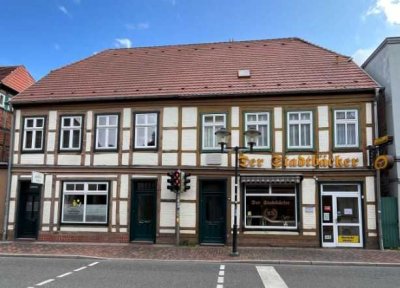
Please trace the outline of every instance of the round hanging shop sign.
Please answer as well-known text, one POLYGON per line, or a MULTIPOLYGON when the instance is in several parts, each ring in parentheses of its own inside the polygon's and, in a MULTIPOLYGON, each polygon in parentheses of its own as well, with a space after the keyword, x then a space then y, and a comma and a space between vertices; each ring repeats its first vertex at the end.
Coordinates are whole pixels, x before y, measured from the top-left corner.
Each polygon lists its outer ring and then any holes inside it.
POLYGON ((374 164, 374 168, 378 170, 390 169, 393 165, 394 164, 394 160, 393 156, 389 155, 379 155, 375 160, 374 164))

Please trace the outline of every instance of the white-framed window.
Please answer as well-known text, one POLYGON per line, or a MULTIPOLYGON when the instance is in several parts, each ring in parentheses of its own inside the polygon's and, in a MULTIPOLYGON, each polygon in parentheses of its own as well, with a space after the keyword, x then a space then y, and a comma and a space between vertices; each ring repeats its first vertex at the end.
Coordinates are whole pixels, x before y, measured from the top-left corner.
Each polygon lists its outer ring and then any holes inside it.
MULTIPOLYGON (((251 128, 258 130, 261 134, 257 139, 257 141, 254 147, 254 149, 269 149, 270 147, 270 135, 269 131, 270 127, 270 113, 268 112, 248 112, 250 113, 245 113, 245 130, 247 130, 251 128)), ((247 139, 246 139, 245 140, 246 145, 248 141, 247 139)))
POLYGON ((4 94, 0 93, 0 108, 4 108, 5 109, 6 96, 4 94))
POLYGON ((43 147, 44 141, 44 137, 45 117, 25 117, 24 120, 23 144, 23 151, 39 151, 43 150, 44 146, 43 147))
POLYGON ((294 184, 274 184, 246 185, 245 190, 245 228, 266 229, 271 229, 292 230, 297 229, 298 224, 297 191, 297 186, 294 184))
POLYGON ((334 110, 335 134, 335 147, 359 147, 358 116, 358 110, 354 109, 347 109, 345 110, 334 110))
POLYGON ((97 224, 107 224, 108 222, 109 182, 64 182, 63 184, 62 223, 97 224))
POLYGON ((288 148, 291 149, 313 148, 313 126, 312 111, 302 111, 298 112, 287 112, 287 136, 288 148))
POLYGON ((222 128, 226 128, 226 114, 206 114, 202 115, 202 149, 205 150, 215 150, 220 149, 220 147, 217 142, 217 138, 216 137, 215 132, 222 128))
POLYGON ((135 113, 135 148, 146 149, 157 148, 158 130, 158 113, 135 113))
POLYGON ((61 116, 60 143, 60 150, 80 150, 81 146, 82 128, 82 116, 61 116))
POLYGON ((96 120, 96 143, 95 148, 98 150, 116 150, 118 145, 117 146, 118 140, 118 117, 117 113, 112 115, 97 115, 96 120))

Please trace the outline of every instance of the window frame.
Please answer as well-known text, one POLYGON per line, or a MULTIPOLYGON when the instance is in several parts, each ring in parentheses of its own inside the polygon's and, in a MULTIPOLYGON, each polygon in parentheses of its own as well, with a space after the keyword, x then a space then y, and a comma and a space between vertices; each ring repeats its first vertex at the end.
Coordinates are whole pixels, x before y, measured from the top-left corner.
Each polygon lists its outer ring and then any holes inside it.
MULTIPOLYGON (((63 115, 60 115, 59 119, 60 123, 59 128, 59 135, 58 140, 59 138, 59 143, 58 148, 59 152, 78 152, 82 151, 82 146, 84 131, 84 119, 85 121, 84 115, 80 114, 75 114, 73 115, 67 114, 63 115), (73 130, 77 130, 77 128, 75 127, 63 128, 63 119, 66 118, 81 118, 80 132, 79 141, 79 147, 77 148, 66 148, 62 147, 63 141, 63 131, 66 130, 70 130, 70 136, 71 136, 72 129, 73 130)), ((70 137, 70 143, 71 145, 72 138, 70 137)))
POLYGON ((359 148, 360 146, 360 128, 359 109, 355 108, 337 108, 339 109, 334 108, 332 113, 333 119, 333 147, 336 149, 344 149, 359 148), (346 143, 345 145, 338 145, 337 140, 337 124, 341 124, 345 124, 345 128, 346 142, 347 142, 347 124, 354 124, 356 125, 355 130, 356 135, 355 144, 349 145, 346 143), (351 112, 354 111, 355 113, 355 119, 339 119, 339 123, 336 117, 336 113, 339 112, 344 112, 347 118, 347 112, 351 112))
POLYGON ((6 103, 5 105, 6 100, 6 96, 5 94, 0 92, 0 108, 4 108, 2 109, 7 110, 6 107, 6 103))
MULTIPOLYGON (((95 134, 94 141, 94 151, 97 152, 117 152, 119 149, 120 126, 120 113, 98 113, 94 115, 95 117, 95 126, 94 130, 95 134), (98 122, 98 117, 103 117, 105 116, 117 116, 117 122, 116 127, 104 126, 100 126, 101 128, 105 128, 109 129, 112 128, 116 128, 116 134, 115 147, 101 147, 99 148, 97 144, 99 127, 98 122)), ((108 139, 107 142, 108 144, 108 139)))
POLYGON ((307 150, 309 151, 314 149, 314 111, 312 110, 295 110, 291 111, 286 111, 286 144, 287 150, 291 150, 295 151, 302 150, 307 150), (310 126, 310 145, 308 146, 302 146, 300 145, 301 141, 301 125, 304 124, 309 124, 310 126), (295 124, 299 126, 299 145, 297 146, 291 146, 290 139, 290 126, 291 124, 295 124), (306 113, 310 114, 310 119, 308 120, 301 120, 301 115, 302 113, 306 113), (291 114, 298 114, 300 119, 296 120, 289 120, 289 118, 291 114), (291 123, 293 122, 298 122, 296 123, 291 123))
MULTIPOLYGON (((272 148, 271 141, 272 143, 271 129, 272 125, 271 120, 272 115, 271 111, 245 111, 243 115, 244 117, 244 131, 248 130, 248 125, 256 125, 257 127, 256 129, 259 131, 258 129, 258 125, 262 125, 263 123, 267 123, 267 146, 260 146, 254 145, 253 149, 259 151, 270 151, 272 148), (268 119, 267 122, 263 122, 255 121, 255 124, 248 124, 247 114, 248 116, 249 114, 253 114, 260 115, 264 114, 268 115, 268 119)), ((242 146, 248 146, 246 136, 243 136, 244 141, 244 145, 242 146)))
POLYGON ((20 145, 21 149, 21 153, 43 153, 45 149, 46 141, 46 134, 47 116, 35 115, 33 116, 24 116, 22 119, 23 123, 23 127, 21 135, 21 143, 20 145), (31 145, 35 143, 35 139, 36 137, 33 137, 34 134, 36 136, 36 131, 42 131, 42 135, 41 146, 40 148, 26 148, 26 132, 29 131, 33 131, 32 136, 32 141, 31 145), (39 129, 34 129, 37 127, 31 127, 27 129, 26 124, 28 119, 35 119, 35 124, 38 118, 43 120, 43 126, 39 129))
MULTIPOLYGON (((149 151, 157 151, 159 146, 160 123, 160 115, 159 111, 138 111, 133 113, 133 142, 132 147, 133 145, 133 150, 140 151, 140 150, 149 151), (155 145, 153 146, 136 146, 137 134, 138 136, 137 129, 137 118, 135 118, 139 115, 148 115, 151 114, 155 114, 156 116, 156 122, 155 127, 156 125, 155 134, 156 132, 155 139, 155 145)), ((148 128, 149 127, 153 127, 153 126, 146 124, 142 126, 141 125, 140 123, 139 127, 144 127, 148 128)))
POLYGON ((108 226, 110 217, 110 204, 111 200, 110 197, 111 185, 111 181, 95 180, 89 180, 85 181, 79 180, 73 181, 75 180, 70 180, 66 181, 62 181, 62 196, 60 214, 60 225, 79 225, 102 226, 108 226), (86 222, 86 216, 87 196, 90 195, 106 195, 107 208, 106 209, 106 222, 86 222), (81 222, 68 221, 64 221, 64 211, 65 195, 84 195, 84 202, 83 221, 81 222), (67 184, 83 184, 86 188, 81 192, 66 192, 65 189, 67 184), (106 184, 107 186, 106 192, 101 191, 99 192, 90 192, 87 188, 89 184, 106 184))
POLYGON ((227 126, 227 113, 202 113, 201 116, 201 148, 202 152, 213 152, 220 151, 220 147, 217 143, 217 146, 213 147, 204 147, 205 133, 205 128, 206 126, 210 126, 214 127, 213 130, 212 136, 213 138, 213 142, 215 142, 216 137, 215 133, 218 129, 215 129, 215 117, 218 116, 223 116, 224 118, 224 123, 223 127, 226 128, 227 126), (204 121, 206 116, 213 116, 213 125, 204 125, 206 121, 204 121))

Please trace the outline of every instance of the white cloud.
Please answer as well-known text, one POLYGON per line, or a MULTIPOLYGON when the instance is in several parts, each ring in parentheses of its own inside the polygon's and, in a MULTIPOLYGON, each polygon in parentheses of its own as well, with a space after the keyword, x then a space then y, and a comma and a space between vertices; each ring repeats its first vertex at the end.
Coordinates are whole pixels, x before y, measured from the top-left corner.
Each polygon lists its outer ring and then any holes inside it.
POLYGON ((367 48, 365 49, 361 48, 355 51, 352 56, 354 62, 358 64, 360 66, 364 63, 367 58, 372 54, 376 47, 374 48, 367 48))
POLYGON ((400 0, 376 0, 376 3, 372 6, 369 9, 366 14, 366 16, 379 14, 383 13, 390 24, 400 25, 400 0))
POLYGON ((58 9, 63 13, 68 16, 70 16, 69 12, 66 8, 65 6, 58 6, 58 9))
POLYGON ((130 48, 132 47, 132 43, 130 39, 126 38, 118 38, 116 39, 115 40, 115 47, 120 48, 130 48))
POLYGON ((129 30, 144 30, 149 29, 150 25, 148 22, 140 22, 142 23, 134 24, 129 23, 124 26, 129 30))

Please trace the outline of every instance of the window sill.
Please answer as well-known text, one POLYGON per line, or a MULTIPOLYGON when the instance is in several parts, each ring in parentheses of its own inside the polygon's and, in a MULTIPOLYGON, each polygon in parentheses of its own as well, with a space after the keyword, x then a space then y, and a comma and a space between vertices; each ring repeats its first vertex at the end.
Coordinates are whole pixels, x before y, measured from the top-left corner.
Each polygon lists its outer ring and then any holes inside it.
POLYGON ((296 235, 296 236, 300 235, 300 233, 296 231, 281 231, 283 230, 277 231, 259 231, 261 230, 254 231, 246 230, 248 231, 244 231, 243 234, 248 235, 296 235))

